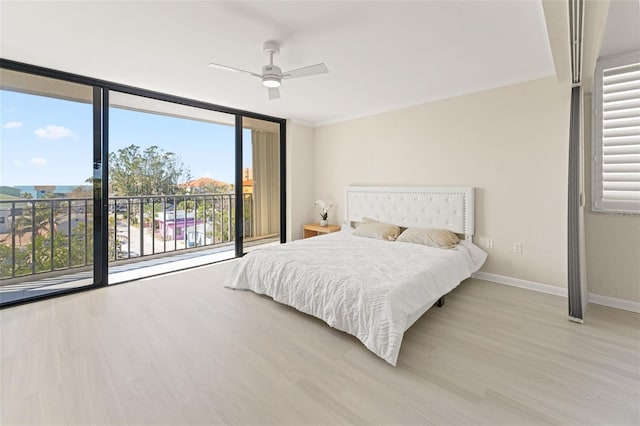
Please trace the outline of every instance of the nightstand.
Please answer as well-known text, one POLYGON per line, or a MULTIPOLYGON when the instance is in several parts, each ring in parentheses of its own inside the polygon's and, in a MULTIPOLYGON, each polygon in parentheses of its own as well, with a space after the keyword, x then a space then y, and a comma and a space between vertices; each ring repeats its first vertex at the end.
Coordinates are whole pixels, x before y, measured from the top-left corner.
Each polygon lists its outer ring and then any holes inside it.
POLYGON ((336 225, 320 226, 319 222, 314 224, 307 224, 303 226, 303 238, 307 238, 317 236, 323 234, 331 233, 336 232, 340 230, 340 226, 336 225))

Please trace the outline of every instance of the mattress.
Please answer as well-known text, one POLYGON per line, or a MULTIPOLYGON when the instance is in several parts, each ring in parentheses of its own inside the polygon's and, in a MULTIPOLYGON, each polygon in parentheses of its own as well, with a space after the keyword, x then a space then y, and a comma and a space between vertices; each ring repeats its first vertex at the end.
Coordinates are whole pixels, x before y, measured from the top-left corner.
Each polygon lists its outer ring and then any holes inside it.
POLYGON ((330 326, 355 336, 371 351, 392 365, 396 365, 404 333, 415 320, 440 298, 481 267, 486 259, 486 253, 470 242, 461 241, 455 249, 448 250, 408 243, 385 241, 354 236, 351 231, 343 231, 253 251, 242 258, 226 279, 225 287, 246 290, 270 296, 276 301, 321 319, 330 326))

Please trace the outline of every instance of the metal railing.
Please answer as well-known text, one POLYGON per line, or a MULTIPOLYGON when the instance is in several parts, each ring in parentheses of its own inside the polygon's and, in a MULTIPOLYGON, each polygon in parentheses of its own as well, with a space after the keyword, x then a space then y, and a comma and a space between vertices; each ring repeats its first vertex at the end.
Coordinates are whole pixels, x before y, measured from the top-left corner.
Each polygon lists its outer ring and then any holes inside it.
MULTIPOLYGON (((235 240, 235 194, 224 193, 220 194, 208 194, 114 197, 108 198, 108 257, 110 262, 122 261, 180 251, 231 243, 235 240)), ((0 280, 20 277, 42 273, 87 267, 93 265, 93 200, 89 198, 53 198, 28 200, 0 200, 0 280)), ((243 230, 245 238, 257 237, 253 231, 253 196, 249 193, 243 194, 244 214, 243 230)))

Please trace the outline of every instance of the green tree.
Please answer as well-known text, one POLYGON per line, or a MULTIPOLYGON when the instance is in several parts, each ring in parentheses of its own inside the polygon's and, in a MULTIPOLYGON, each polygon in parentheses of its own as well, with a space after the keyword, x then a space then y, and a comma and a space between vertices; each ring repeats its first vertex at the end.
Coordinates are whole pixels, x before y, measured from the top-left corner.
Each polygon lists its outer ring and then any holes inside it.
POLYGON ((7 278, 11 277, 11 269, 13 260, 12 258, 11 247, 8 245, 0 244, 0 278, 7 278))
POLYGON ((93 222, 89 222, 86 227, 84 223, 79 223, 73 228, 70 247, 71 247, 71 267, 83 266, 92 264, 93 260, 93 222))
POLYGON ((18 245, 22 247, 22 239, 26 232, 31 232, 32 221, 30 215, 26 215, 17 216, 15 224, 15 232, 18 238, 18 245))
POLYGON ((35 272, 44 272, 53 269, 65 269, 68 265, 68 237, 61 233, 55 231, 51 234, 45 235, 37 235, 33 244, 35 244, 35 272))
MULTIPOLYGON (((41 202, 32 202, 25 206, 23 210, 23 217, 19 219, 20 223, 27 227, 29 232, 34 228, 36 232, 44 231, 48 233, 52 232, 57 224, 58 218, 54 204, 51 202, 43 201, 41 202)), ((61 202, 63 205, 65 202, 61 202)))
POLYGON ((93 191, 91 186, 78 186, 73 188, 73 190, 69 193, 67 195, 68 198, 82 199, 87 198, 92 198, 93 195, 93 191))
POLYGON ((180 156, 171 152, 166 152, 155 145, 142 150, 139 146, 131 145, 109 155, 109 176, 114 193, 125 196, 148 195, 168 195, 180 193, 180 184, 189 180, 191 176, 189 168, 184 163, 180 156))
MULTIPOLYGON (((21 214, 15 218, 15 231, 18 238, 18 245, 22 246, 22 239, 25 234, 35 231, 37 233, 44 231, 48 233, 53 228, 51 222, 51 210, 53 207, 47 202, 31 202, 25 205, 21 214)), ((56 215, 54 213, 53 224, 55 226, 57 219, 56 215)))

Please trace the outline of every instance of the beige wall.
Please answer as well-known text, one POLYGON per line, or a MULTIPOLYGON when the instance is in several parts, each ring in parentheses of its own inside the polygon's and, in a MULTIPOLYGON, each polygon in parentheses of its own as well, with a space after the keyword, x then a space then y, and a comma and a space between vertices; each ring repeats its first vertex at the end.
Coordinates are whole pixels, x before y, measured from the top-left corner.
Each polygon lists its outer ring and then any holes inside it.
MULTIPOLYGON (((342 222, 343 187, 352 184, 383 185, 472 185, 477 187, 476 243, 484 246, 484 238, 493 238, 495 245, 484 268, 486 272, 566 287, 566 210, 569 107, 569 63, 568 20, 566 8, 554 0, 544 0, 543 4, 558 78, 545 79, 427 104, 416 107, 314 129, 289 123, 288 199, 296 202, 288 205, 288 240, 301 237, 301 225, 318 219, 312 202, 318 198, 337 201, 337 207, 330 214, 331 223, 342 222), (515 241, 523 243, 523 254, 513 254, 511 246, 515 241)), ((592 213, 590 206, 591 97, 585 97, 585 184, 586 200, 585 219, 588 292, 595 294, 640 303, 640 216, 610 216, 592 213)), ((592 36, 588 48, 595 49, 592 36)))
POLYGON ((631 216, 609 215, 591 212, 591 180, 592 108, 592 95, 585 95, 584 110, 585 172, 585 186, 586 198, 585 221, 587 269, 587 283, 589 293, 636 302, 640 302, 640 216, 631 216))
MULTIPOLYGON (((566 288, 566 234, 569 89, 565 83, 563 91, 554 77, 431 103, 411 108, 317 128, 313 137, 315 153, 315 188, 313 196, 304 202, 312 203, 314 198, 337 201, 337 206, 330 214, 331 223, 341 223, 343 215, 343 189, 351 184, 382 185, 468 185, 476 187, 476 242, 483 246, 483 238, 493 238, 494 246, 482 271, 566 288), (512 253, 513 242, 522 242, 523 254, 512 253)), ((295 211, 307 218, 313 206, 299 206, 295 211)), ((303 221, 293 219, 294 227, 303 221)), ((299 158, 307 166, 307 159, 299 158)))
POLYGON ((314 186, 315 182, 314 171, 313 128, 288 121, 287 126, 287 151, 286 186, 287 210, 286 214, 287 222, 287 231, 286 240, 289 241, 302 238, 302 225, 313 221, 314 186))

